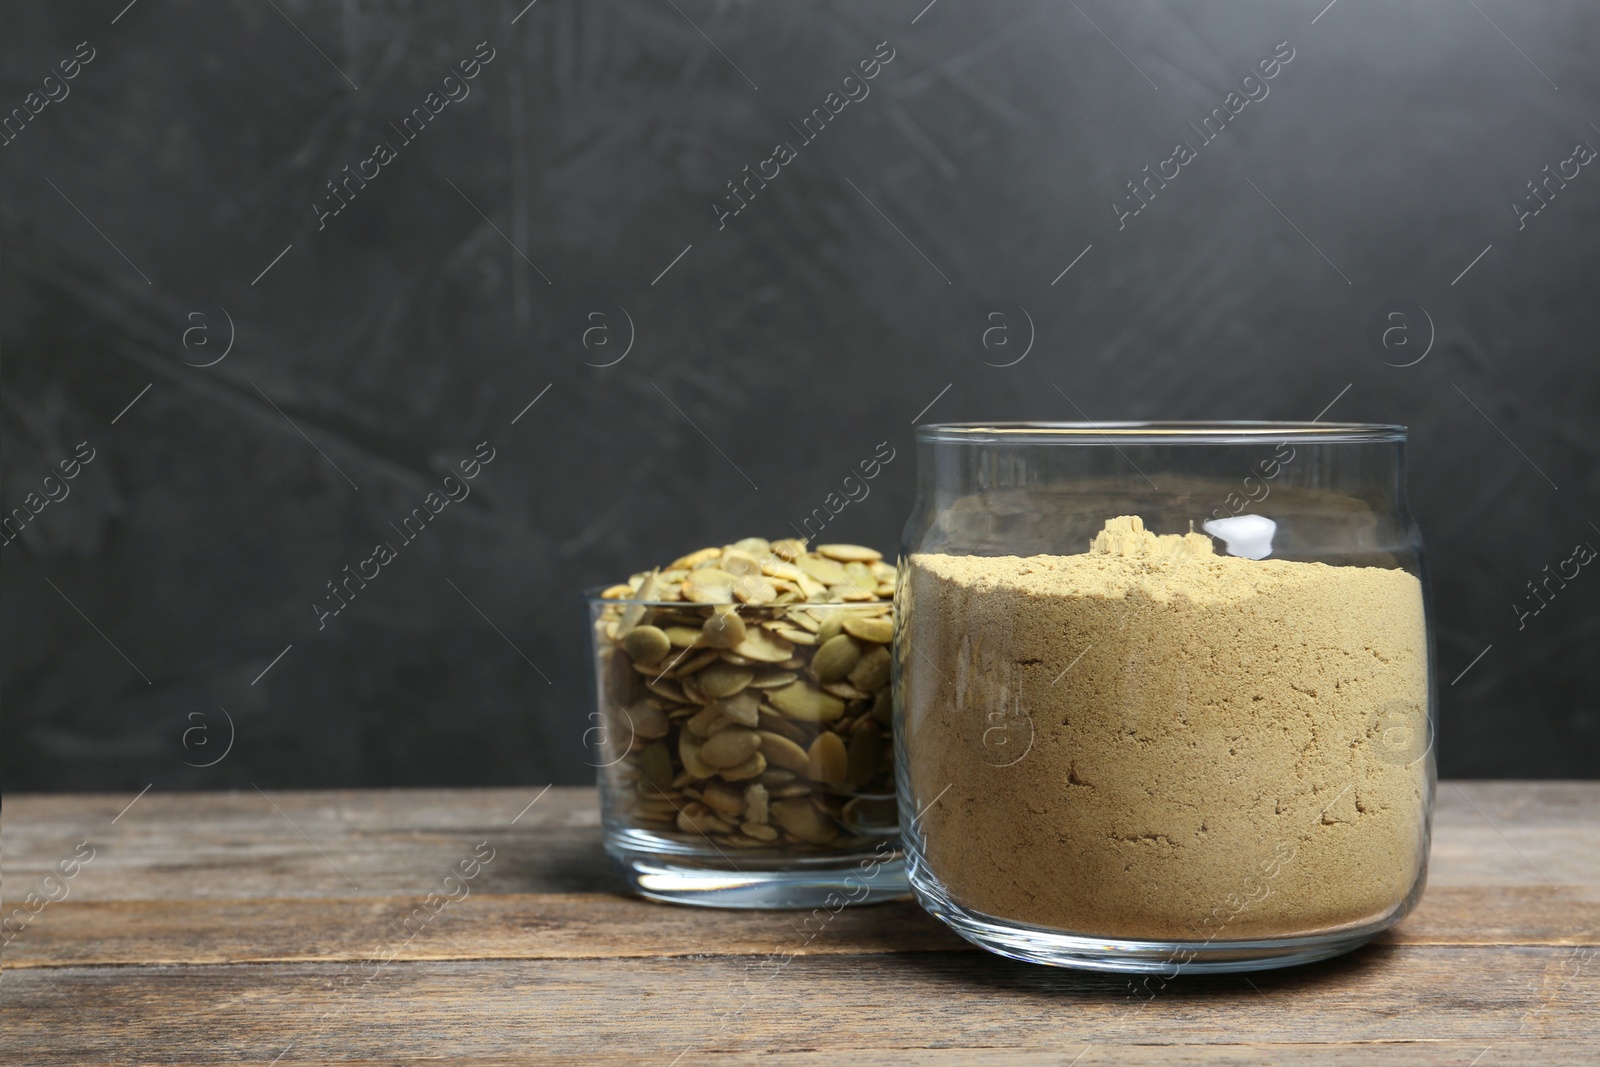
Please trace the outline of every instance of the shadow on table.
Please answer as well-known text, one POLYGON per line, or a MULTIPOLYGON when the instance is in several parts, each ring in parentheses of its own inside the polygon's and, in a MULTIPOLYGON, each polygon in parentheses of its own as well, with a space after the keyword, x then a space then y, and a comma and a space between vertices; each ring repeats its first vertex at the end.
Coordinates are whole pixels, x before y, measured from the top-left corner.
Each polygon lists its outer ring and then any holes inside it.
POLYGON ((1377 942, 1333 959, 1275 970, 1230 974, 1120 974, 1083 971, 1021 962, 976 949, 970 952, 905 953, 898 956, 898 965, 936 981, 967 987, 977 984, 1006 992, 1067 996, 1133 1004, 1167 996, 1202 1001, 1214 998, 1236 999, 1241 994, 1268 996, 1276 991, 1316 990, 1323 987, 1346 989, 1355 982, 1368 980, 1388 963, 1394 947, 1377 942))
POLYGON ((514 846, 503 849, 504 866, 496 872, 493 891, 531 893, 602 893, 631 897, 627 886, 601 847, 598 833, 540 841, 536 849, 514 846))

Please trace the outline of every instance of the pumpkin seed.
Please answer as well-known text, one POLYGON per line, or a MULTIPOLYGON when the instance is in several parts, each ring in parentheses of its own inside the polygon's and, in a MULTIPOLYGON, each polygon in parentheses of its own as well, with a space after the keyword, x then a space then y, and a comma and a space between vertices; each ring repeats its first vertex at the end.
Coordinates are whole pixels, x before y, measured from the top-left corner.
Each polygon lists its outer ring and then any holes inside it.
POLYGON ((740 824, 740 830, 747 836, 763 843, 769 843, 776 840, 779 834, 777 830, 770 826, 747 821, 740 824))
POLYGON ((748 537, 740 540, 730 547, 735 550, 746 553, 758 559, 765 557, 771 550, 771 545, 769 541, 763 538, 755 537, 748 537))
POLYGON ((629 631, 623 639, 624 648, 633 661, 650 665, 658 663, 666 656, 672 646, 667 634, 663 630, 651 625, 640 625, 629 631))
POLYGON ((701 567, 691 571, 680 587, 684 598, 695 603, 720 604, 729 604, 733 602, 734 588, 737 581, 734 575, 715 567, 701 567))
POLYGON ((857 797, 851 799, 844 804, 841 811, 841 819, 850 826, 867 831, 878 831, 895 829, 897 815, 895 801, 891 798, 877 798, 857 797))
POLYGON ((705 835, 713 833, 728 833, 732 831, 732 826, 707 810, 703 805, 694 805, 700 811, 692 811, 690 807, 686 807, 678 813, 677 824, 680 831, 705 835))
MULTIPOLYGON (((644 618, 647 608, 640 604, 630 604, 624 610, 618 626, 618 634, 623 637, 644 618)), ((647 601, 654 599, 657 594, 658 571, 653 571, 642 578, 637 593, 637 599, 647 601)))
POLYGON ((679 704, 686 702, 687 698, 680 683, 674 680, 662 678, 648 680, 646 686, 650 692, 679 704))
POLYGON ((735 666, 722 662, 715 662, 708 665, 695 676, 694 680, 701 692, 712 699, 717 700, 734 695, 748 686, 754 677, 754 671, 748 668, 735 666))
POLYGON ((759 698, 752 692, 746 690, 719 701, 715 704, 729 720, 747 727, 755 727, 759 721, 759 698))
POLYGON ((863 640, 881 644, 886 644, 891 641, 893 632, 892 623, 884 617, 866 618, 851 616, 841 621, 844 631, 863 640))
POLYGON ((784 560, 792 562, 805 554, 805 541, 800 539, 786 538, 771 543, 771 550, 773 554, 784 560))
POLYGON ((766 787, 758 782, 745 787, 742 798, 742 811, 746 822, 764 824, 769 820, 769 800, 766 787))
POLYGON ((702 746, 700 754, 705 763, 720 768, 733 768, 746 761, 761 748, 762 738, 757 731, 745 727, 729 726, 708 738, 702 746))
POLYGON ((676 560, 669 566, 668 570, 690 569, 702 563, 715 559, 720 556, 721 550, 713 547, 708 547, 689 554, 676 560))
POLYGON ((722 552, 720 566, 721 570, 736 577, 753 576, 759 576, 762 572, 758 557, 731 547, 722 552))
POLYGON ((680 732, 678 742, 679 757, 686 773, 697 779, 708 779, 718 774, 718 768, 704 762, 701 758, 702 740, 689 730, 685 729, 680 732))
POLYGON ((786 613, 785 617, 789 623, 814 635, 816 634, 820 627, 820 621, 810 612, 797 609, 792 609, 786 613))
POLYGON ((702 633, 702 629, 679 625, 673 625, 666 628, 664 632, 672 648, 687 649, 693 647, 700 643, 702 633))
POLYGON ((709 647, 724 649, 732 649, 744 640, 746 629, 743 619, 732 609, 719 609, 704 624, 700 633, 700 642, 709 647))
POLYGON ((836 819, 841 818, 844 799, 831 794, 813 793, 808 798, 811 804, 818 810, 836 819))
POLYGON ((762 689, 777 688, 787 685, 799 676, 790 671, 769 669, 767 670, 758 670, 750 684, 752 688, 762 689))
POLYGON ((705 651, 686 659, 678 666, 672 670, 672 677, 681 678, 691 675, 720 658, 720 653, 713 649, 705 651))
POLYGON ((666 745, 658 741, 645 747, 640 755, 641 768, 643 772, 643 779, 650 787, 662 792, 669 788, 673 777, 672 760, 666 745))
POLYGON ((739 781, 757 777, 766 770, 766 760, 758 751, 742 763, 734 767, 722 769, 720 773, 725 780, 732 781, 739 781))
POLYGON ((669 729, 668 719, 662 711, 644 702, 637 702, 626 712, 632 736, 645 740, 657 740, 665 736, 669 729))
POLYGON ((669 803, 660 803, 640 802, 631 809, 631 813, 637 818, 668 822, 675 822, 678 812, 678 808, 669 803))
POLYGON ((809 769, 809 759, 807 751, 794 741, 789 738, 771 731, 763 730, 759 732, 760 749, 770 765, 797 773, 807 773, 809 769))
POLYGON ((812 722, 826 722, 839 718, 844 709, 844 701, 824 692, 802 679, 769 693, 768 700, 781 712, 791 718, 812 722))
POLYGON ((817 546, 815 551, 820 555, 841 562, 855 562, 870 563, 882 560, 882 553, 868 547, 849 544, 823 544, 817 546))
POLYGON ((770 578, 781 579, 794 583, 798 582, 806 573, 792 563, 767 560, 762 562, 761 573, 770 578))
POLYGON ((612 788, 623 791, 622 811, 640 825, 698 835, 727 847, 814 851, 836 842, 843 824, 854 833, 894 827, 890 758, 892 602, 897 568, 872 549, 855 545, 824 545, 809 553, 802 539, 749 539, 702 549, 608 589, 595 625, 603 705, 615 729, 630 724, 629 751, 605 773, 612 788))
POLYGON ((758 628, 747 629, 743 642, 734 647, 735 652, 752 660, 765 663, 781 663, 788 660, 793 654, 794 644, 758 628))
POLYGON ((802 841, 823 846, 833 841, 839 834, 838 826, 815 808, 806 799, 795 798, 772 801, 770 817, 786 831, 802 841))
POLYGON ((852 638, 841 633, 829 639, 818 647, 811 664, 813 673, 819 682, 830 683, 842 680, 855 668, 862 655, 861 649, 852 638))
POLYGON ((858 689, 847 682, 836 682, 820 687, 826 692, 846 701, 869 699, 870 694, 858 689))
POLYGON ((884 752, 884 736, 881 726, 869 717, 863 717, 851 728, 848 749, 848 784, 854 788, 861 789, 878 775, 884 752))
POLYGON ((891 658, 888 649, 882 645, 874 645, 860 660, 848 674, 848 681, 858 689, 870 693, 887 684, 890 679, 891 658))
POLYGON ((760 710, 758 724, 759 728, 788 738, 803 747, 807 745, 816 732, 814 724, 797 722, 784 716, 775 709, 763 705, 760 710))
POLYGON ((686 730, 702 740, 709 738, 728 725, 728 720, 720 706, 708 705, 701 709, 684 724, 686 730))
POLYGON ((686 701, 699 705, 707 705, 711 703, 710 699, 701 692, 693 677, 685 677, 679 683, 686 701))
POLYGON ((759 605, 769 604, 775 601, 779 592, 773 584, 760 576, 746 576, 738 578, 732 588, 733 595, 742 602, 759 605))
POLYGON ((813 556, 805 556, 795 561, 800 569, 817 581, 827 586, 845 585, 848 580, 847 573, 842 565, 832 560, 813 556))
POLYGON ((808 763, 807 776, 815 781, 842 789, 848 783, 848 754, 845 744, 837 734, 825 731, 818 735, 813 741, 808 752, 808 763))
POLYGON ((745 809, 745 791, 719 779, 714 779, 707 783, 702 796, 703 803, 721 815, 741 816, 745 809))

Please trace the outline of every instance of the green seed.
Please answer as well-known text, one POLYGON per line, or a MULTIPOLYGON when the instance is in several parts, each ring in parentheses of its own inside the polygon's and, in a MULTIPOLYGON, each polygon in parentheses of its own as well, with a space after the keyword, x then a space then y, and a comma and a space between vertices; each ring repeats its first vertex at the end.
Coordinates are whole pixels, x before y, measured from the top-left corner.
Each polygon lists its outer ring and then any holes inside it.
POLYGON ((893 625, 889 618, 881 616, 866 618, 851 616, 845 618, 842 623, 844 631, 863 640, 880 644, 887 644, 892 639, 893 625))
POLYGON ((848 782, 858 790, 877 777, 882 762, 884 743, 882 728, 871 717, 864 716, 855 723, 851 731, 848 749, 848 782))
POLYGON ((890 678, 891 658, 888 649, 883 645, 875 645, 866 653, 860 657, 859 661, 848 674, 849 683, 861 691, 871 692, 887 684, 890 678))
POLYGON ((746 629, 743 619, 731 610, 719 610, 703 624, 699 642, 709 647, 724 649, 734 648, 745 639, 746 629))
POLYGON ((802 678, 780 689, 770 691, 768 698, 771 704, 788 717, 802 721, 817 722, 826 722, 838 719, 843 713, 845 705, 844 701, 824 692, 802 678))
POLYGON ((645 780, 658 791, 664 791, 669 788, 673 778, 673 772, 671 756, 665 744, 657 742, 645 747, 640 756, 641 768, 645 780))
POLYGON ((700 754, 705 763, 720 768, 733 768, 745 762, 760 749, 762 740, 758 732, 745 727, 730 726, 715 733, 703 743, 700 754))
POLYGON ((747 687, 754 677, 754 671, 748 668, 735 666, 724 662, 715 662, 706 667, 695 675, 695 679, 701 692, 714 700, 732 696, 747 687))
POLYGON ((625 648, 632 661, 646 665, 653 665, 659 662, 671 648, 671 643, 666 632, 654 626, 640 625, 628 632, 623 641, 625 648))
POLYGON ((862 657, 861 649, 852 638, 842 633, 833 637, 818 647, 812 663, 812 669, 818 681, 824 684, 838 682, 850 674, 862 657))
POLYGON ((825 730, 814 739, 808 752, 808 763, 807 776, 814 781, 840 788, 846 786, 848 771, 848 756, 845 744, 837 734, 825 730))
POLYGON ((805 798, 790 798, 773 801, 770 806, 771 819, 794 836, 813 844, 824 845, 832 842, 838 835, 838 827, 805 798))

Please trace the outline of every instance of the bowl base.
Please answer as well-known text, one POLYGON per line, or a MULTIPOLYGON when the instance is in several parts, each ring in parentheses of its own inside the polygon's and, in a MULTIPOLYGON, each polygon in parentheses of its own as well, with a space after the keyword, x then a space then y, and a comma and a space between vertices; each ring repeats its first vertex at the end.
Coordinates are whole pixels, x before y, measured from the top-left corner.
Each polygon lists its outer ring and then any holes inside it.
POLYGON ((708 907, 752 909, 837 909, 846 906, 909 898, 904 858, 898 851, 811 857, 792 863, 748 859, 736 853, 730 857, 669 854, 610 839, 605 849, 633 891, 652 900, 708 907))

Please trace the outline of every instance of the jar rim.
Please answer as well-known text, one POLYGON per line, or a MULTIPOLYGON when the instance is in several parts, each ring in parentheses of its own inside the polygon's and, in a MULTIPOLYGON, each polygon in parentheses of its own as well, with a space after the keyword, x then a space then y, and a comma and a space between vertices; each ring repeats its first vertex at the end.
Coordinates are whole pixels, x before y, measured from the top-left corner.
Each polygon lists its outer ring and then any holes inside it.
POLYGON ((1244 420, 1218 421, 1023 422, 961 422, 920 424, 914 428, 917 441, 980 443, 1004 439, 1073 444, 1236 444, 1267 440, 1293 440, 1308 443, 1405 442, 1408 427, 1397 424, 1244 420))
MULTIPOLYGON (((604 598, 601 593, 612 586, 593 586, 583 590, 580 595, 587 602, 591 604, 681 609, 688 607, 730 606, 726 605, 712 605, 682 600, 644 600, 624 598, 604 598)), ((731 606, 738 610, 764 610, 792 608, 839 610, 892 607, 894 601, 886 599, 869 601, 847 601, 834 603, 798 602, 783 605, 738 603, 731 606)))

